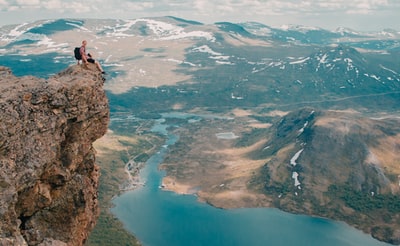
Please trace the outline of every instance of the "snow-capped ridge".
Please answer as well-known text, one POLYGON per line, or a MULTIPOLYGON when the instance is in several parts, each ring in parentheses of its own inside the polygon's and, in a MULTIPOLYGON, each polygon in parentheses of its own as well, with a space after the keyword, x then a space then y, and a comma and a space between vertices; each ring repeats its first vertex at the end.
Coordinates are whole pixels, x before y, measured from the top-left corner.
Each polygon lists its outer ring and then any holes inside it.
POLYGON ((351 34, 349 35, 356 35, 356 36, 360 35, 360 33, 352 29, 344 27, 339 27, 333 32, 338 33, 343 36, 351 34))
POLYGON ((195 38, 203 38, 209 41, 214 41, 215 39, 212 33, 199 30, 197 31, 188 31, 183 27, 165 21, 147 18, 139 18, 141 19, 127 20, 120 24, 116 25, 115 27, 107 31, 107 35, 112 36, 120 37, 124 37, 135 36, 133 29, 143 26, 149 29, 154 36, 155 39, 164 40, 190 39, 195 38))
POLYGON ((319 27, 311 26, 298 25, 292 24, 286 24, 275 28, 278 29, 285 31, 295 31, 303 33, 306 33, 310 31, 318 31, 325 30, 319 27))

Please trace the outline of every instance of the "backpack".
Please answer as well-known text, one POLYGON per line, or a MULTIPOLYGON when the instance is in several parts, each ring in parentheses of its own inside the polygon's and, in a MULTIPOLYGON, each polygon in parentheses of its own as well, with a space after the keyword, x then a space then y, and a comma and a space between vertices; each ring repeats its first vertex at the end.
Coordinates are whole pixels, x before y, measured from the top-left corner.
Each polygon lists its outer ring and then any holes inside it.
POLYGON ((75 47, 74 51, 74 55, 77 60, 81 60, 82 58, 81 54, 80 53, 80 47, 75 47))

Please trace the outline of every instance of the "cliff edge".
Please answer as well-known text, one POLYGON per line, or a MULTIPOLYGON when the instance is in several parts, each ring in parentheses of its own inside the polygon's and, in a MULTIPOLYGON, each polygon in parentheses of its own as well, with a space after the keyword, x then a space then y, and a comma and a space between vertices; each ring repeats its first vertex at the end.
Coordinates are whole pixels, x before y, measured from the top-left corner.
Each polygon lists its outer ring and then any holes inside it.
POLYGON ((0 67, 0 217, 0 245, 82 245, 95 224, 98 214, 97 194, 99 169, 95 162, 95 153, 92 143, 105 134, 108 127, 109 115, 109 107, 107 98, 103 89, 103 78, 96 69, 83 69, 79 66, 71 66, 64 71, 46 80, 28 76, 16 78, 8 68, 0 67))

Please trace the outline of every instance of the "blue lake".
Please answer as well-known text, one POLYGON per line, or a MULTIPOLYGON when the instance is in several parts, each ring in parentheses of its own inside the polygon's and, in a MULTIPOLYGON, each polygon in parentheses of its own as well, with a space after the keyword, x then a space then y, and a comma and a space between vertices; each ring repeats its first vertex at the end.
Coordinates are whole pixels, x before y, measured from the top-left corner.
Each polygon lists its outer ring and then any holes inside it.
POLYGON ((125 226, 130 231, 141 241, 144 246, 198 246, 202 245, 213 246, 246 246, 285 245, 308 246, 314 245, 335 246, 357 246, 388 245, 374 239, 369 235, 363 233, 343 223, 314 217, 286 213, 277 209, 267 208, 253 208, 226 210, 216 208, 204 203, 197 202, 196 196, 190 195, 180 195, 168 191, 164 191, 159 188, 164 173, 158 170, 158 165, 162 162, 168 147, 177 141, 177 136, 167 134, 167 125, 159 124, 155 126, 154 130, 168 135, 168 139, 165 146, 148 160, 145 167, 141 172, 141 178, 146 181, 146 185, 137 189, 123 194, 113 200, 115 206, 111 210, 125 226))

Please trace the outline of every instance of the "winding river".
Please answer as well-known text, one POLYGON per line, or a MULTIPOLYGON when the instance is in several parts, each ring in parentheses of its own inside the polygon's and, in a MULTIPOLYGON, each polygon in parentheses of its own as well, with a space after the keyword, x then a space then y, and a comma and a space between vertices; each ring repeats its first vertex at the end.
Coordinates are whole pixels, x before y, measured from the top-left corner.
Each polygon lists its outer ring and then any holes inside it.
MULTIPOLYGON (((149 159, 140 174, 142 180, 146 180, 146 185, 125 193, 113 200, 114 204, 112 211, 125 226, 130 231, 141 241, 144 246, 226 246, 273 246, 278 245, 313 246, 357 246, 388 245, 374 239, 369 235, 363 233, 343 223, 320 218, 286 213, 274 208, 252 208, 225 210, 216 208, 204 203, 199 203, 195 195, 181 195, 159 189, 164 172, 158 170, 158 166, 163 160, 169 146, 174 144, 178 140, 178 136, 172 134, 167 131, 167 126, 162 118, 153 126, 153 131, 167 135, 166 144, 154 155, 149 159)), ((175 115, 164 115, 164 117, 179 117, 175 115)))

